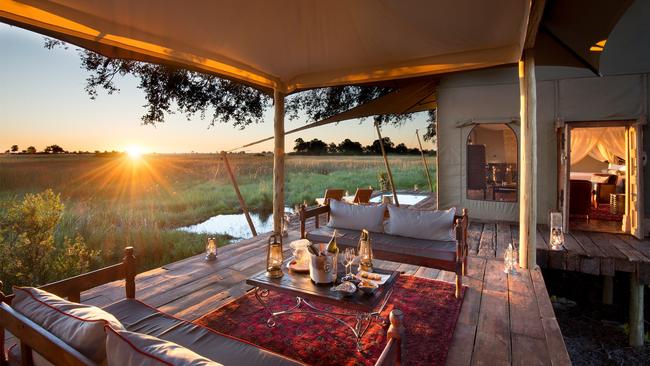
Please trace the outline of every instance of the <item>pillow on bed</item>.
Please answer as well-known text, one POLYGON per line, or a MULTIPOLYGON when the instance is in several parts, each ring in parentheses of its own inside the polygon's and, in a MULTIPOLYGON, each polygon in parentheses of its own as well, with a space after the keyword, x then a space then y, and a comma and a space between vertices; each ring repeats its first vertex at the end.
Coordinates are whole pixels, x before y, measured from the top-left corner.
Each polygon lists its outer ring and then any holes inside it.
POLYGON ((70 302, 50 293, 36 288, 26 287, 14 287, 15 297, 12 302, 12 308, 50 332, 66 343, 97 363, 103 362, 106 357, 105 344, 107 338, 103 327, 107 324, 116 329, 124 329, 121 323, 112 315, 94 306, 70 302))
POLYGON ((418 210, 398 207, 390 204, 388 208, 390 216, 385 227, 385 232, 389 234, 419 239, 443 241, 456 241, 453 224, 455 213, 455 207, 444 211, 432 210, 418 210))
POLYGON ((375 232, 379 233, 383 232, 383 221, 386 208, 386 204, 376 205, 356 205, 334 200, 330 200, 330 220, 327 226, 335 228, 358 230, 366 229, 371 232, 375 232))
POLYGON ((114 330, 107 326, 106 333, 107 366, 114 366, 136 365, 143 366, 162 366, 167 365, 182 366, 186 365, 191 366, 220 366, 222 365, 203 357, 192 351, 175 343, 159 339, 148 335, 120 330, 114 330))

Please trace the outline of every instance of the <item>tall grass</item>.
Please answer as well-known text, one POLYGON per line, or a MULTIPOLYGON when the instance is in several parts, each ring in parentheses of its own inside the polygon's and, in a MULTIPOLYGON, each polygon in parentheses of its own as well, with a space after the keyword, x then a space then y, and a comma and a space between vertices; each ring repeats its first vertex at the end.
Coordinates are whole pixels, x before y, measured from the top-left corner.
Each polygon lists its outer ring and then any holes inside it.
MULTIPOLYGON (((62 196, 66 206, 65 213, 56 231, 57 239, 79 232, 91 249, 99 249, 102 253, 97 265, 105 265, 119 260, 123 247, 132 244, 140 254, 141 269, 151 268, 198 253, 203 249, 207 236, 173 230, 178 227, 198 223, 214 215, 240 212, 239 205, 220 156, 208 154, 161 155, 153 154, 134 161, 124 157, 98 157, 91 155, 72 155, 0 156, 0 202, 20 198, 25 194, 51 188, 62 196)), ((377 175, 385 169, 380 156, 288 156, 286 166, 286 204, 291 206, 306 201, 311 202, 329 187, 343 188, 353 193, 357 187, 379 186, 377 175)), ((228 156, 247 204, 252 210, 270 212, 272 205, 272 156, 237 154, 228 156)), ((419 156, 390 156, 390 160, 397 189, 412 189, 415 184, 425 190, 428 186, 419 156)), ((228 243, 228 238, 221 236, 220 243, 228 243)))

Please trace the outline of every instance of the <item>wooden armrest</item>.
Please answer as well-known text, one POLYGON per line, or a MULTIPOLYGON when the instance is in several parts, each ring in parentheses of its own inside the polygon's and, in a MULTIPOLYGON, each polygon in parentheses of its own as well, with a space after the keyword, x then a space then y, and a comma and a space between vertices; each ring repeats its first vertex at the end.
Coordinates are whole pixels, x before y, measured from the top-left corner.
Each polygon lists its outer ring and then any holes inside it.
POLYGON ((313 217, 315 218, 315 225, 318 229, 319 225, 319 216, 323 214, 327 214, 331 211, 329 205, 322 206, 318 206, 311 208, 302 205, 299 211, 300 221, 300 229, 301 237, 303 240, 306 236, 305 228, 307 219, 313 217))

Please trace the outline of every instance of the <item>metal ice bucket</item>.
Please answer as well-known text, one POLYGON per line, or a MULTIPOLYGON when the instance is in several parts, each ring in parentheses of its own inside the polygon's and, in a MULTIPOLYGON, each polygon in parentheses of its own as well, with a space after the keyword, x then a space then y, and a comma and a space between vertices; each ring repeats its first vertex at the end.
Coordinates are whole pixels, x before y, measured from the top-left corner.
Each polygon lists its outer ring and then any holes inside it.
POLYGON ((312 281, 318 284, 328 284, 336 281, 337 275, 338 251, 337 253, 318 256, 309 253, 310 257, 309 268, 310 277, 312 281))

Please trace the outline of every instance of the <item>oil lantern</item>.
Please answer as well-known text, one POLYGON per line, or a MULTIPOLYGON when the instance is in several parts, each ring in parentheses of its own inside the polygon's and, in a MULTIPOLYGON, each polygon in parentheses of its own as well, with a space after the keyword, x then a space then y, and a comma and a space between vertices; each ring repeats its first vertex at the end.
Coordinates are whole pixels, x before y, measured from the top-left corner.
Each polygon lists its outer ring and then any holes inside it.
POLYGON ((267 264, 267 269, 266 273, 267 277, 274 278, 279 278, 283 276, 282 266, 283 260, 282 238, 281 234, 274 233, 274 234, 270 236, 268 241, 267 264))
POLYGON ((363 228, 357 248, 359 257, 359 269, 363 271, 369 272, 373 272, 373 266, 372 261, 373 257, 369 235, 369 232, 363 228))
POLYGON ((216 260, 217 256, 217 246, 216 239, 214 238, 208 238, 208 243, 207 241, 205 259, 207 261, 212 261, 216 260))

